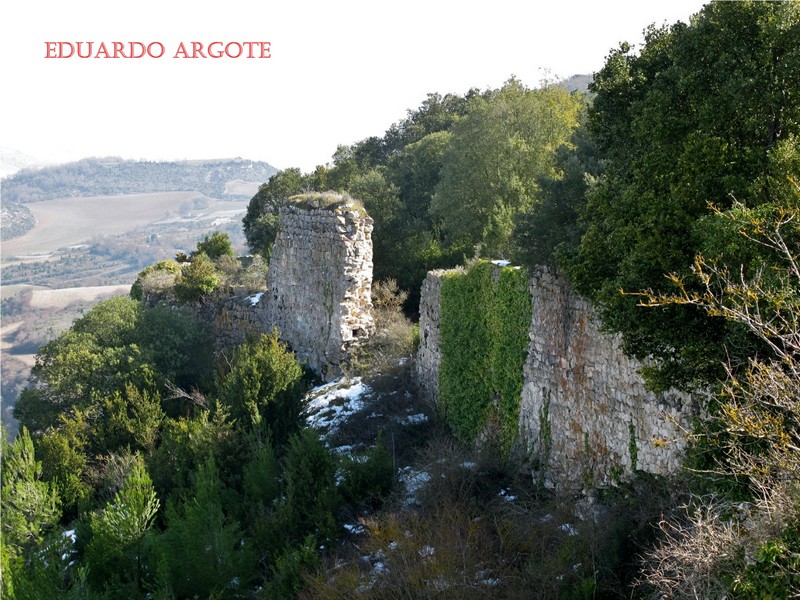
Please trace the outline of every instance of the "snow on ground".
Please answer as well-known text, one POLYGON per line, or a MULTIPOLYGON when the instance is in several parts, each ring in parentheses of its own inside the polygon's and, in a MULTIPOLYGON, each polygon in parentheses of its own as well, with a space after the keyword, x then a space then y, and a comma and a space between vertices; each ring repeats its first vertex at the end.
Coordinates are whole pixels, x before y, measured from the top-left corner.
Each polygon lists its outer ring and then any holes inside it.
POLYGON ((264 295, 264 292, 260 292, 253 295, 247 297, 247 301, 248 299, 253 307, 254 306, 258 304, 261 300, 264 295))
POLYGON ((396 421, 404 425, 420 424, 428 421, 429 419, 427 415, 423 413, 418 413, 420 414, 409 415, 405 417, 395 417, 396 421))
POLYGON ((512 502, 516 500, 517 496, 511 494, 509 489, 508 491, 505 489, 501 489, 498 495, 503 498, 507 501, 512 502))
POLYGON ((431 479, 431 475, 424 471, 416 471, 409 466, 399 469, 398 476, 399 480, 405 484, 407 494, 405 504, 410 505, 416 502, 416 493, 431 479))
POLYGON ((308 414, 307 421, 308 425, 319 431, 325 436, 329 436, 335 432, 348 417, 364 409, 365 404, 361 397, 370 392, 371 388, 362 382, 361 377, 352 379, 342 378, 321 386, 312 389, 307 396, 308 402, 307 408, 308 414))
POLYGON ((366 530, 361 524, 343 524, 343 528, 353 535, 357 535, 364 534, 366 530))

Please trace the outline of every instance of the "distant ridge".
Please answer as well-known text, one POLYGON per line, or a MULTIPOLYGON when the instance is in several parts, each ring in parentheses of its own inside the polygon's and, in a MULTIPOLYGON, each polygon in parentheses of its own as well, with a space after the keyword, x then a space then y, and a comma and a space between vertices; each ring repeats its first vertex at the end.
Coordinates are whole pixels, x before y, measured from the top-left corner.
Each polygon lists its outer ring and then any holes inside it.
POLYGON ((18 202, 23 203, 71 197, 82 197, 176 191, 196 191, 210 197, 222 199, 248 199, 253 195, 238 193, 242 186, 228 186, 232 182, 264 183, 277 172, 276 168, 265 162, 237 158, 225 159, 193 160, 167 162, 127 160, 117 157, 92 157, 64 164, 37 168, 25 168, 2 180, 2 198, 4 202, 18 202))
POLYGON ((593 79, 593 75, 585 74, 575 74, 557 84, 565 88, 570 92, 575 91, 588 92, 588 87, 593 79))
POLYGON ((33 167, 44 163, 42 161, 17 150, 5 147, 0 147, 0 179, 11 175, 26 167, 33 167))

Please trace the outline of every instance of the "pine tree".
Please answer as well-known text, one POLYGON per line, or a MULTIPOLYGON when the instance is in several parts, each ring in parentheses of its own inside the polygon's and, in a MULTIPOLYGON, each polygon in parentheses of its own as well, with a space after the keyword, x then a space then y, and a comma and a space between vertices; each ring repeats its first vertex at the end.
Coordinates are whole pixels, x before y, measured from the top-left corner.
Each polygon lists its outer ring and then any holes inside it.
POLYGON ((92 514, 90 519, 91 539, 87 545, 85 557, 88 566, 90 583, 96 589, 114 589, 134 595, 142 589, 147 549, 146 535, 152 526, 160 504, 141 457, 137 456, 127 477, 114 498, 98 513, 92 514))
POLYGON ((55 526, 60 516, 58 496, 54 487, 41 479, 42 473, 41 463, 35 460, 33 442, 26 427, 22 427, 13 444, 9 445, 3 434, 1 462, 2 492, 0 499, 2 511, 2 525, 0 529, 0 552, 2 572, 0 583, 3 598, 14 598, 14 584, 17 574, 24 573, 23 557, 25 553, 41 544, 46 532, 55 526))
POLYGON ((211 458, 198 469, 195 475, 193 488, 183 501, 168 504, 166 513, 167 529, 160 541, 161 558, 166 567, 169 586, 177 597, 225 598, 236 596, 241 589, 248 584, 256 572, 254 555, 244 538, 240 525, 227 514, 223 501, 223 487, 215 460, 211 458))

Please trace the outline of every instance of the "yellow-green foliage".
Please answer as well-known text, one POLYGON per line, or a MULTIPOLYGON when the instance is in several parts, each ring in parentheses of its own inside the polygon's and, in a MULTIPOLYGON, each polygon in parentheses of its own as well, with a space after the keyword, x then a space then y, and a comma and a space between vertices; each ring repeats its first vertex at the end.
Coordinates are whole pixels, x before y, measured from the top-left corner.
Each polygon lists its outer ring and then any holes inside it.
POLYGON ((440 344, 442 359, 439 377, 440 403, 446 419, 458 437, 468 441, 474 441, 490 420, 499 420, 501 447, 507 454, 515 442, 523 377, 522 367, 527 356, 528 336, 531 308, 526 271, 509 267, 498 268, 488 263, 478 263, 465 272, 451 272, 445 276, 441 291, 441 339, 440 344))

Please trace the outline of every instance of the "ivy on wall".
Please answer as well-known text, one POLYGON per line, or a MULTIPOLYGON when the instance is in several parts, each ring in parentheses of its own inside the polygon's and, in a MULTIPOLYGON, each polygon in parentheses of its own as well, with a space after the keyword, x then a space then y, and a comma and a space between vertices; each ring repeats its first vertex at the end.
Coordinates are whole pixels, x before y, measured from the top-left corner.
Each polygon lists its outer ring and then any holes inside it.
POLYGON ((499 267, 481 261, 465 271, 454 271, 444 275, 441 290, 439 399, 441 410, 457 437, 472 442, 483 430, 489 420, 499 422, 501 447, 506 454, 512 449, 517 435, 520 397, 523 385, 523 367, 527 354, 531 307, 527 276, 524 270, 508 267, 499 267))

